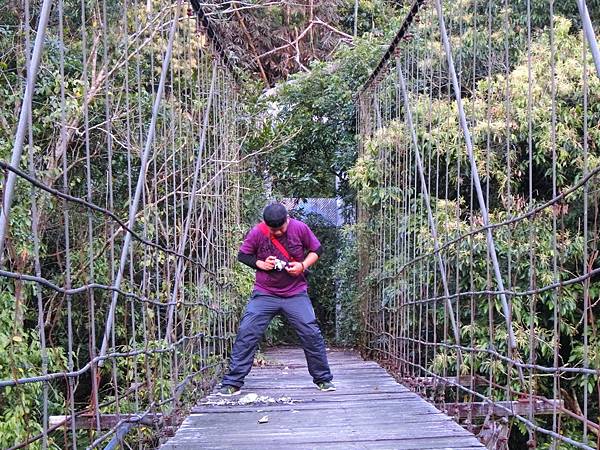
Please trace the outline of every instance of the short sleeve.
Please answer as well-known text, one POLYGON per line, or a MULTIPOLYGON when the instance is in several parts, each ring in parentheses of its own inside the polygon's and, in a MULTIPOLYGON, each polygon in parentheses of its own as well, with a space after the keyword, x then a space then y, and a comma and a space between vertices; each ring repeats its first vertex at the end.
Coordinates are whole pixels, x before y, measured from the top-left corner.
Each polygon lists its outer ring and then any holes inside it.
POLYGON ((309 227, 309 226, 303 223, 302 242, 304 247, 310 252, 315 252, 321 247, 321 243, 309 227))
POLYGON ((257 254, 260 235, 260 232, 256 226, 249 231, 244 240, 239 250, 241 253, 254 255, 257 254))

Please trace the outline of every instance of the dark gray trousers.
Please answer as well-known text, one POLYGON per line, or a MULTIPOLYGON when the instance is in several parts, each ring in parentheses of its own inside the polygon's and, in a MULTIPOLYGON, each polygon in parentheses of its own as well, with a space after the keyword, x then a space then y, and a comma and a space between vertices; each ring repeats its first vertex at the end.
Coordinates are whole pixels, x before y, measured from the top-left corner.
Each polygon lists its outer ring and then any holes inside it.
POLYGON ((245 378, 250 371, 253 363, 255 353, 268 325, 275 315, 279 313, 284 315, 297 333, 305 354, 309 372, 313 378, 314 383, 333 380, 327 360, 324 341, 317 323, 315 315, 310 299, 305 292, 288 298, 269 295, 254 291, 247 306, 241 321, 230 359, 230 369, 228 374, 223 378, 222 385, 242 386, 245 378))

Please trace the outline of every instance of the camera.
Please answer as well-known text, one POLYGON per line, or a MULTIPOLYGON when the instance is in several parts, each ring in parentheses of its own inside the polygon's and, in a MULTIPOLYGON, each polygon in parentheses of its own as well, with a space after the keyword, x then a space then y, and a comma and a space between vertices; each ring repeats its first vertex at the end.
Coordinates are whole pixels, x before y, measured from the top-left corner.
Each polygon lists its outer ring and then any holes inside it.
POLYGON ((282 271, 288 266, 288 262, 276 258, 274 262, 274 270, 281 271, 282 271))

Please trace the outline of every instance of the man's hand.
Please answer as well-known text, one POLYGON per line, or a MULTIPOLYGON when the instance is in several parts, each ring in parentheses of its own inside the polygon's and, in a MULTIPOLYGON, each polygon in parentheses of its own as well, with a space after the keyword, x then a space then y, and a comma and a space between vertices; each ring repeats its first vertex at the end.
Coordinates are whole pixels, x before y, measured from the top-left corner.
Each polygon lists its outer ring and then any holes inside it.
POLYGON ((302 263, 298 262, 289 262, 285 269, 289 274, 295 277, 296 277, 300 275, 304 272, 304 267, 302 263))
POLYGON ((274 270, 276 257, 274 256, 269 256, 265 261, 259 260, 256 261, 256 266, 260 269, 265 271, 269 271, 274 270))

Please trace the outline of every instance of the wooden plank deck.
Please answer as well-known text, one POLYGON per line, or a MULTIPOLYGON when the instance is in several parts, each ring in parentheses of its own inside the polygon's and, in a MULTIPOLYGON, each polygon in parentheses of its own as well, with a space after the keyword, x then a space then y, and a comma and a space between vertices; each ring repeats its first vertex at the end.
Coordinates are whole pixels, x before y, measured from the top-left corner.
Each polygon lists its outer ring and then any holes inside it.
POLYGON ((211 395, 195 408, 176 433, 161 449, 166 450, 221 449, 294 449, 464 449, 485 448, 475 437, 429 403, 397 382, 375 362, 362 360, 355 352, 333 351, 328 354, 337 392, 321 392, 316 389, 307 370, 303 351, 287 348, 267 351, 267 358, 274 363, 264 367, 254 367, 247 378, 241 395, 227 398, 211 395), (260 419, 268 421, 259 424, 260 419))

